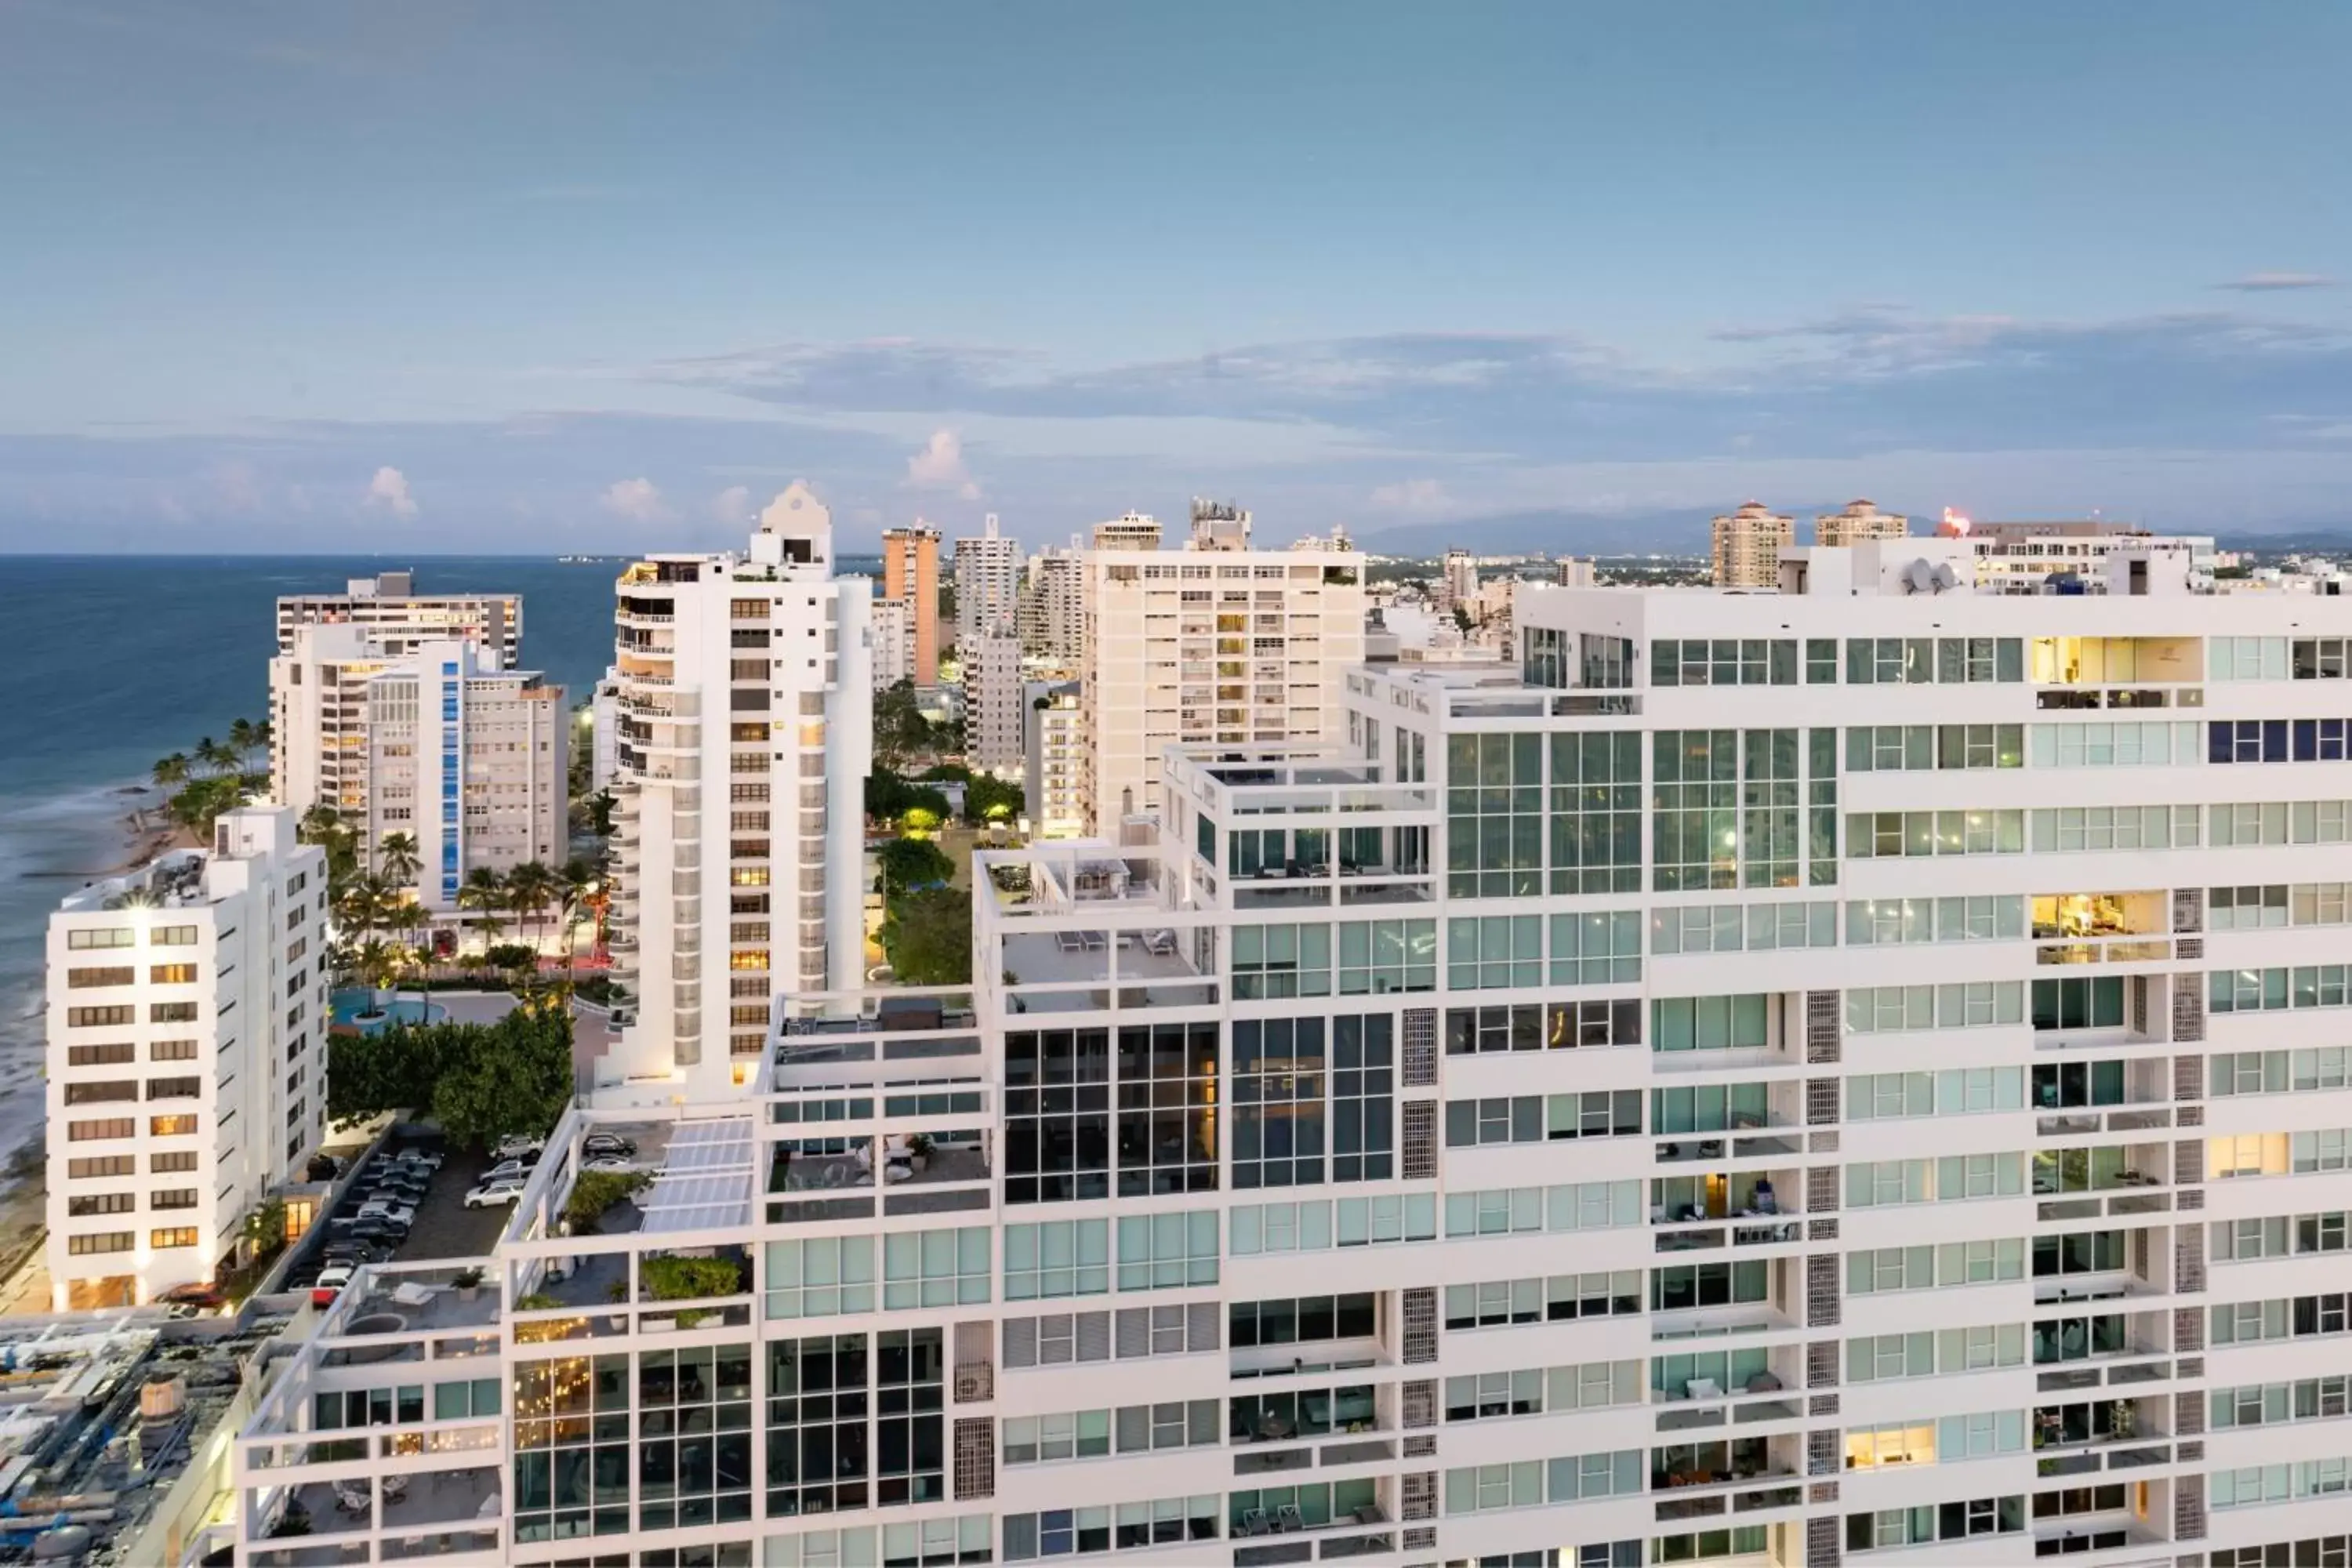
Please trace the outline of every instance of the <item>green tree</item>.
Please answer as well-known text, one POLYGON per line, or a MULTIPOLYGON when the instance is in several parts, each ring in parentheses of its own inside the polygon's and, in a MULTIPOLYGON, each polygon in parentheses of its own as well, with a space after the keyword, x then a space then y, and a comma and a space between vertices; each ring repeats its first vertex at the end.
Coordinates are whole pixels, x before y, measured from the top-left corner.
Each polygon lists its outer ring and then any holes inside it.
POLYGON ((386 835, 378 847, 379 868, 387 881, 397 887, 413 887, 415 883, 421 863, 416 840, 412 834, 403 832, 386 835))
POLYGON ((934 843, 914 837, 888 840, 877 853, 882 889, 888 900, 895 900, 904 892, 947 882, 952 878, 954 868, 951 858, 934 843))
POLYGON ((563 932, 563 943, 567 977, 574 971, 576 927, 583 914, 596 916, 600 929, 603 900, 597 869, 586 860, 576 858, 568 861, 560 872, 558 892, 563 932))
POLYGON ((970 895, 950 888, 936 888, 894 896, 878 934, 898 982, 912 985, 951 985, 971 983, 973 932, 970 895))
POLYGON ((174 790, 187 783, 190 775, 190 761, 184 752, 175 752, 159 760, 153 764, 152 778, 157 787, 174 790))
POLYGON ((572 1020, 568 1009, 560 1005, 525 1005, 484 1029, 449 1061, 435 1081, 430 1101, 435 1118, 452 1141, 462 1145, 483 1145, 510 1131, 541 1135, 552 1129, 574 1098, 572 1020))
POLYGON ((866 781, 865 808, 868 816, 877 820, 896 820, 910 810, 928 810, 943 819, 950 811, 946 795, 937 789, 913 784, 894 772, 879 767, 866 781))
POLYGON ((556 874, 540 861, 529 861, 514 867, 507 878, 507 895, 509 905, 536 933, 543 930, 545 914, 557 899, 559 882, 556 874))
POLYGON ((240 1227, 241 1235, 255 1258, 266 1258, 284 1247, 288 1238, 288 1209, 283 1200, 273 1197, 265 1200, 246 1214, 240 1227))
POLYGON ((965 805, 965 818, 975 824, 1010 820, 1022 815, 1025 804, 1022 786, 983 774, 975 776, 968 785, 965 805))
POLYGON ((497 916, 499 911, 508 906, 508 890, 505 879, 496 869, 487 867, 475 867, 457 891, 457 902, 461 910, 471 910, 478 914, 477 926, 487 948, 505 928, 497 916))

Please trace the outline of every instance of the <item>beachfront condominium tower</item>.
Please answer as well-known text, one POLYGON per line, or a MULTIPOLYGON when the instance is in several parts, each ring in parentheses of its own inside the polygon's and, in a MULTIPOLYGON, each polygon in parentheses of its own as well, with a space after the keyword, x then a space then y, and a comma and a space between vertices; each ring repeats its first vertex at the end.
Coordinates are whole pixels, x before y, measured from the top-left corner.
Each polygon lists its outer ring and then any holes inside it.
POLYGON ((886 530, 883 535, 883 596, 906 605, 910 676, 916 686, 928 687, 937 683, 939 655, 939 532, 919 521, 911 527, 886 530))
POLYGON ((987 630, 1001 626, 1010 628, 1016 625, 1022 560, 1019 542, 1001 535, 999 519, 993 512, 986 515, 983 534, 954 541, 955 635, 961 659, 963 648, 987 630))
POLYGON ((1340 671, 1362 658, 1365 600, 1360 555, 1327 549, 1255 550, 1248 547, 1246 514, 1229 507, 1209 507, 1184 550, 1097 547, 1086 552, 1081 658, 1081 711, 1086 750, 1080 792, 1091 832, 1117 839, 1122 820, 1157 809, 1162 752, 1171 744, 1213 742, 1238 744, 1326 739, 1338 721, 1340 671))
POLYGON ((1838 512, 1819 514, 1815 518, 1815 544, 1825 547, 1851 546, 1873 540, 1901 539, 1908 533, 1908 519, 1902 515, 1882 512, 1873 501, 1864 499, 1852 501, 1838 512))
POLYGON ((288 648, 270 661, 273 800, 304 813, 320 805, 332 807, 354 834, 362 865, 380 873, 385 837, 408 834, 421 852, 415 880, 419 901, 436 911, 455 908, 457 889, 477 867, 503 870, 527 860, 561 864, 568 845, 568 719, 563 689, 533 672, 504 669, 495 648, 485 641, 406 633, 386 644, 377 628, 357 625, 305 623, 291 629, 288 648))
POLYGON ((1750 500, 1729 514, 1714 517, 1711 527, 1713 582, 1716 588, 1768 589, 1777 585, 1780 551, 1795 543, 1793 516, 1771 513, 1762 503, 1750 500))
POLYGON ((218 1269, 242 1259, 244 1216, 288 1183, 299 1183, 324 1130, 329 1012, 324 852, 297 843, 297 814, 287 807, 248 807, 220 816, 208 849, 172 851, 145 869, 88 885, 67 897, 49 919, 47 959, 47 1266, 55 1310, 146 1303, 175 1287, 212 1283, 218 1269))
POLYGON ((694 1094, 722 1094, 758 1056, 772 994, 855 985, 863 973, 863 790, 872 754, 867 578, 836 578, 830 513, 797 482, 766 509, 746 554, 656 555, 632 564, 617 582, 615 678, 618 682, 614 897, 610 925, 614 980, 627 991, 619 1071, 694 1094))
POLYGON ((398 571, 349 580, 342 594, 280 595, 276 605, 279 651, 291 651, 295 628, 306 625, 351 625, 366 629, 376 646, 390 653, 401 652, 415 640, 455 637, 481 644, 496 652, 502 663, 511 665, 519 656, 522 629, 522 605, 520 595, 477 592, 416 594, 412 571, 398 571))
POLYGON ((1050 843, 974 856, 976 960, 970 994, 790 998, 746 1089, 696 1104, 572 1113, 514 1210, 481 1301, 448 1290, 446 1264, 375 1277, 320 1318, 237 1447, 239 1530, 256 1546, 288 1494, 360 1493, 333 1521, 352 1542, 399 1533, 389 1475, 485 1562, 618 1558, 788 1565, 956 1562, 1497 1563, 1541 1568, 2012 1568, 2050 1556, 2105 1568, 2332 1564, 2352 1534, 2341 1365, 2351 1096, 2345 1069, 2352 758, 2340 689, 2352 625, 2332 598, 2197 594, 2162 560, 2104 597, 1971 595, 1963 552, 1913 539, 1799 553, 1779 595, 1533 587, 1520 602, 1517 669, 1391 666, 1349 671, 1332 744, 1190 748, 1165 763, 1163 828, 1150 844, 1050 843), (322 1393, 458 1376, 386 1364, 388 1345, 425 1359, 464 1326, 476 1392, 466 1440, 395 1442, 367 1466, 310 1434, 322 1393), (586 1133, 619 1124, 654 1176, 616 1223, 562 1234, 586 1133))
POLYGON ((384 840, 405 833, 415 843, 418 901, 435 911, 455 910, 465 881, 477 868, 504 873, 530 861, 554 868, 567 858, 569 839, 568 778, 570 728, 563 689, 536 673, 486 668, 490 656, 477 645, 454 640, 424 642, 365 682, 366 733, 365 832, 360 846, 364 864, 382 865, 384 840))

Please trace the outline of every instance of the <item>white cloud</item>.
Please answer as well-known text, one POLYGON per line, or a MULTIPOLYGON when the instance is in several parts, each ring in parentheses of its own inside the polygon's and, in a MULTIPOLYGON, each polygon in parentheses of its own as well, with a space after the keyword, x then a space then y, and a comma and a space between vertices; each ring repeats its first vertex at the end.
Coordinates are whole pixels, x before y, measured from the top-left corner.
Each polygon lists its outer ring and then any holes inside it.
POLYGON ((740 526, 749 522, 752 515, 750 490, 746 486, 730 486, 715 496, 710 504, 710 511, 714 520, 723 524, 740 526))
POLYGON ((675 521, 676 515, 655 485, 644 476, 614 481, 602 498, 601 504, 606 511, 638 523, 664 523, 675 521))
POLYGON ((371 508, 387 510, 396 516, 404 518, 416 516, 418 509, 408 480, 401 469, 389 466, 381 466, 375 472, 368 488, 364 504, 371 508))
POLYGON ((908 460, 906 484, 920 489, 952 490, 963 500, 977 500, 981 492, 966 468, 959 435, 950 429, 933 430, 923 449, 908 460))
POLYGON ((1440 481, 1433 479, 1414 479, 1380 486, 1371 491, 1370 499, 1373 506, 1403 512, 1423 514, 1443 510, 1454 503, 1440 481))

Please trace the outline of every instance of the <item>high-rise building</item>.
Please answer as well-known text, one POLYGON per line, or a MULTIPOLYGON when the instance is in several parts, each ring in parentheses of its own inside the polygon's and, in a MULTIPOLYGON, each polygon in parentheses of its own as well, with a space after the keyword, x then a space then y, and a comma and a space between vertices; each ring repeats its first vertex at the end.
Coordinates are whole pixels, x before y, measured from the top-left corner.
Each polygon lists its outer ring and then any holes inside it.
POLYGON ((1479 584, 1476 559, 1467 550, 1454 549, 1447 551, 1444 563, 1442 583, 1443 610, 1471 609, 1477 601, 1479 584))
POLYGON ((1589 558, 1566 557, 1555 561, 1553 570, 1554 584, 1563 586, 1594 586, 1596 583, 1594 561, 1589 558))
POLYGON ((616 1014, 625 1031, 611 1068, 623 1079, 660 1084, 691 1097, 730 1093, 758 1052, 772 994, 856 985, 863 973, 863 788, 873 757, 867 578, 835 578, 830 513, 798 482, 765 509, 746 555, 656 555, 633 564, 618 579, 615 668, 620 713, 610 947, 614 978, 633 999, 616 1014))
POLYGON ((1028 558, 1018 605, 1017 624, 1024 651, 1055 668, 1075 670, 1083 651, 1085 555, 1082 550, 1074 545, 1046 549, 1028 558))
POLYGON ((1162 760, 1171 796, 1152 843, 1055 842, 973 858, 975 965, 969 991, 788 997, 741 1091, 570 1113, 516 1207, 478 1292, 449 1261, 369 1271, 314 1323, 232 1447, 236 1544, 258 1549, 297 1496, 352 1545, 426 1523, 474 1561, 617 1557, 786 1564, 1138 1560, 1808 1568, 1843 1563, 1996 1568, 2070 1554, 2111 1568, 2329 1563, 2352 1531, 2335 1431, 2345 1181, 2341 941, 2351 828, 2335 799, 2347 736, 2315 683, 2344 673, 2342 627, 2282 626, 2278 598, 2193 593, 2185 556, 2120 551, 2100 598, 1975 595, 1943 541, 1797 552, 1778 596, 1532 588, 1520 604, 1522 669, 1352 669, 1331 745, 1198 747, 1162 760), (380 1374, 396 1427, 406 1389, 430 1382, 449 1441, 394 1441, 362 1466, 315 1430, 380 1374), (591 1131, 629 1136, 651 1178, 621 1223, 560 1233, 591 1131), (464 1342, 464 1375, 369 1370, 409 1340, 429 1359, 464 1342))
POLYGON ((292 651, 296 627, 306 625, 354 626, 365 630, 373 647, 390 655, 403 652, 414 640, 456 638, 480 643, 497 654, 502 667, 512 665, 519 658, 522 631, 522 602, 520 595, 488 593, 415 594, 412 571, 385 572, 374 577, 349 579, 343 594, 281 595, 277 602, 278 640, 280 653, 292 651))
POLYGON ((288 650, 270 660, 273 799, 303 813, 320 804, 332 805, 353 831, 362 864, 380 870, 383 838, 406 833, 432 851, 419 865, 419 900, 435 910, 454 907, 456 888, 477 865, 503 869, 528 859, 560 864, 566 853, 568 728, 563 689, 533 672, 504 670, 488 643, 409 633, 392 638, 401 651, 390 651, 375 628, 352 624, 305 624, 293 627, 288 650), (434 778, 423 779, 421 743, 434 747, 434 778))
POLYGON ((938 683, 939 644, 939 532, 919 521, 913 527, 887 530, 883 534, 884 596, 906 605, 911 678, 917 686, 930 686, 938 683))
POLYGON ((2106 592, 2105 561, 2116 551, 2141 552, 2153 543, 2185 549, 2190 557, 2192 581, 2199 589, 2210 589, 2214 583, 2217 545, 2212 535, 2159 535, 2132 524, 2095 520, 1974 522, 1949 513, 1938 533, 1968 540, 1973 552, 1974 582, 1981 591, 2041 594, 2054 577, 2067 577, 2081 593, 2106 592))
POLYGON ((242 1219, 278 1187, 300 1180, 323 1132, 330 1011, 324 852, 297 842, 298 814, 282 806, 234 809, 216 820, 210 849, 172 852, 142 871, 90 884, 68 896, 49 919, 47 943, 47 1270, 58 1311, 148 1302, 176 1287, 211 1283, 220 1268, 242 1260, 242 1219))
POLYGON ((1851 546, 1866 541, 1904 538, 1908 532, 1908 519, 1901 515, 1882 512, 1874 502, 1865 499, 1853 500, 1838 512, 1815 515, 1815 543, 1823 547, 1851 546))
POLYGON ((1362 659, 1365 600, 1360 555, 1329 550, 1252 551, 1226 520, 1211 519, 1212 532, 1182 551, 1093 549, 1086 563, 1081 712, 1087 749, 1081 792, 1091 832, 1116 839, 1123 819, 1158 809, 1161 755, 1170 745, 1212 742, 1240 745, 1327 739, 1339 721, 1341 671, 1362 659))
POLYGON ((1161 538, 1160 525, 1150 515, 1138 513, 1130 510, 1117 519, 1095 524, 1091 536, 1094 548, 1118 550, 1158 550, 1161 538))
POLYGON ((998 626, 1015 626, 1023 561, 1018 542, 1001 535, 997 515, 986 514, 982 536, 959 538, 954 544, 955 628, 960 658, 966 657, 962 650, 984 631, 998 626))
POLYGON ((487 654, 474 644, 425 640, 365 682, 367 779, 362 863, 377 865, 387 837, 410 835, 418 856, 418 900, 430 910, 455 910, 464 881, 479 867, 504 873, 526 862, 559 867, 568 856, 569 714, 562 689, 536 673, 486 668, 487 654))
POLYGON ((1717 516, 1712 522, 1713 584, 1718 588, 1769 589, 1778 585, 1780 552, 1795 544, 1793 516, 1772 513, 1759 502, 1749 500, 1729 515, 1717 516))
POLYGON ((873 687, 878 691, 913 679, 914 667, 910 607, 905 601, 877 597, 869 605, 873 687))
POLYGON ((966 763, 972 770, 1011 777, 1024 767, 1024 685, 1020 640, 1011 625, 1000 621, 977 633, 961 650, 966 763))
POLYGON ((1037 681, 1027 684, 1024 709, 1024 802, 1034 838, 1067 838, 1082 835, 1087 827, 1080 791, 1084 747, 1079 681, 1037 681))

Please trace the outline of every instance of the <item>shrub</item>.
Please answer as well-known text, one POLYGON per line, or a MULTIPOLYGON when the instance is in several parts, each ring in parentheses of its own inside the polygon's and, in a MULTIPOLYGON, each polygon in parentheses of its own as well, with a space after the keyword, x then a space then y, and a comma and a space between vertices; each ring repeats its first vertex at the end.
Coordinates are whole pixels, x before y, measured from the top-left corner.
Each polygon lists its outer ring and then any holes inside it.
POLYGON ((621 1200, 645 1189, 652 1182, 650 1173, 643 1171, 625 1173, 588 1172, 579 1176, 572 1188, 566 1205, 566 1216, 576 1228, 590 1225, 621 1200))
POLYGON ((740 1294, 747 1288, 742 1263, 739 1259, 709 1257, 670 1256, 646 1258, 640 1263, 640 1275, 645 1287, 656 1300, 689 1300, 740 1294))
POLYGON ((517 1310, 551 1310, 562 1305, 552 1296, 543 1291, 535 1291, 525 1294, 515 1302, 517 1310))

